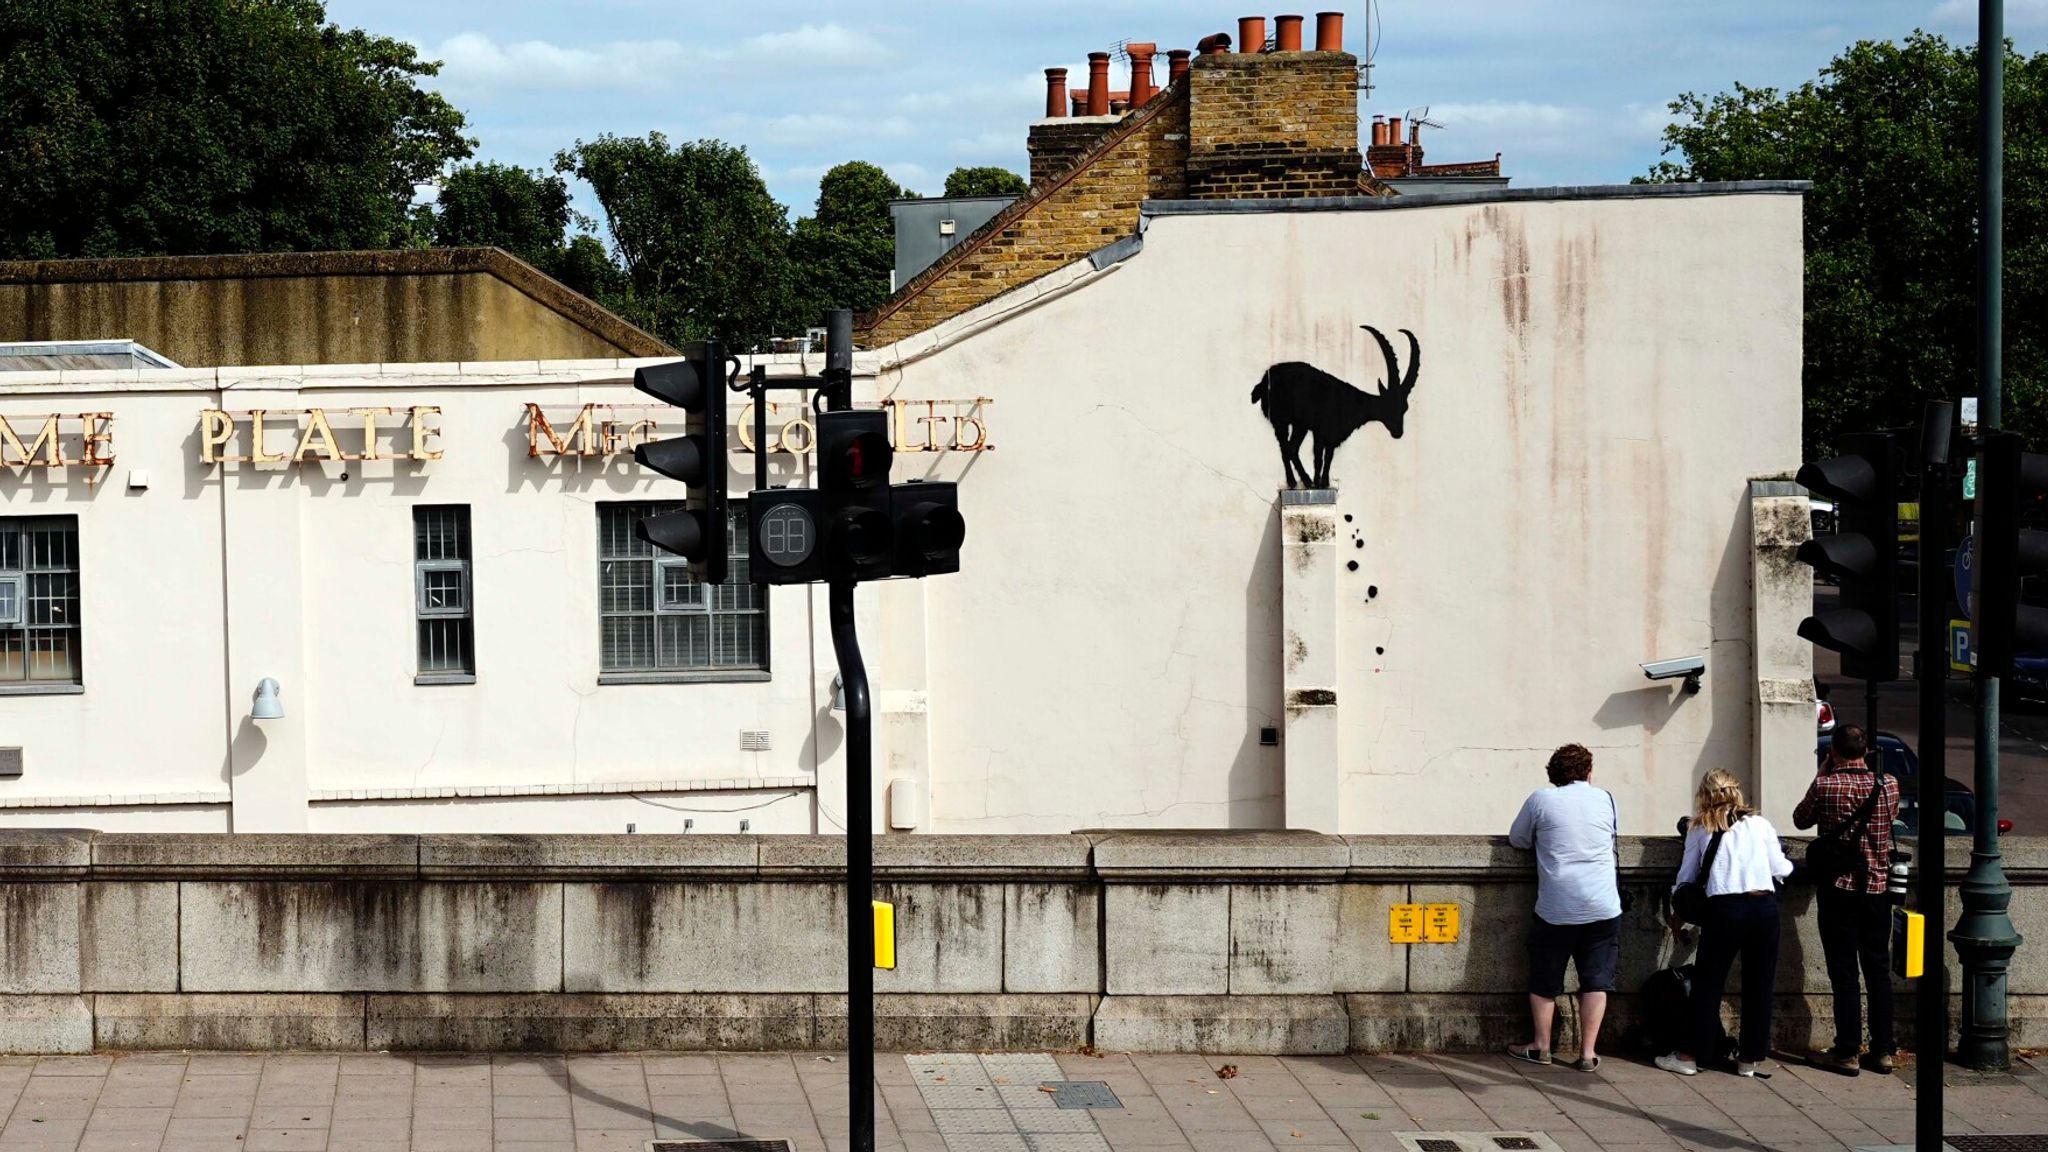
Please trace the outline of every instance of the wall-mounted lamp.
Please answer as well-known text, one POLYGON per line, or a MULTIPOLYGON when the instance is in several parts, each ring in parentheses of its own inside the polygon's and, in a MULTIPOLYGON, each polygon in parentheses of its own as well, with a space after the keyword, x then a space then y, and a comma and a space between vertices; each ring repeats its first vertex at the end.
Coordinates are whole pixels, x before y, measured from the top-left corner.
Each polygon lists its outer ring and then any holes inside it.
POLYGON ((271 720, 284 718, 285 714, 280 697, 281 686, 277 680, 266 677, 259 682, 254 701, 251 715, 254 720, 271 720))
POLYGON ((846 701, 844 685, 840 677, 835 674, 832 684, 832 691, 833 697, 831 710, 835 712, 844 712, 846 708, 846 701))

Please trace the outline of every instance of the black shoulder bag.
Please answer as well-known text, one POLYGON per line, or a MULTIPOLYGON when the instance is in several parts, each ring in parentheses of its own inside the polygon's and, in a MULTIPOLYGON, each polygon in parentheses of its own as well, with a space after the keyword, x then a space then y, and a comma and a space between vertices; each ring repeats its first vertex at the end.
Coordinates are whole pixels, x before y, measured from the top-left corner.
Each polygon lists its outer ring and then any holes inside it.
POLYGON ((1672 910, 1685 922, 1698 926, 1704 926, 1708 904, 1706 883, 1725 831, 1714 832, 1704 853, 1695 879, 1679 885, 1672 893, 1672 910))
POLYGON ((1866 800, 1845 824, 1822 834, 1809 844, 1804 859, 1806 876, 1818 887, 1830 886, 1839 878, 1850 873, 1865 870, 1861 842, 1863 831, 1885 786, 1885 779, 1873 770, 1871 789, 1866 800), (1840 835, 1846 831, 1851 834, 1846 837, 1840 835))

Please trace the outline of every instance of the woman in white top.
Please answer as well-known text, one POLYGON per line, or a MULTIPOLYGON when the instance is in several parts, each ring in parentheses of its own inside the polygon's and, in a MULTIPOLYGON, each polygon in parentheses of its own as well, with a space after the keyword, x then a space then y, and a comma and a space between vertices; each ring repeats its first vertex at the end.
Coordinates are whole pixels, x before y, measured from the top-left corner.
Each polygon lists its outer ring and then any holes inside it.
MULTIPOLYGON (((1689 1049, 1657 1057, 1656 1066, 1685 1076, 1698 1073, 1696 1054, 1712 1054, 1714 1038, 1720 1034, 1719 1011, 1729 972, 1738 954, 1744 967, 1737 1075, 1753 1076, 1767 1054, 1780 931, 1777 885, 1793 872, 1773 825, 1747 808, 1740 786, 1730 774, 1717 768, 1706 773, 1697 791, 1695 816, 1690 825, 1676 887, 1697 879, 1717 833, 1720 841, 1704 877, 1708 908, 1695 960, 1691 999, 1693 1039, 1689 1049)), ((1683 924, 1674 914, 1671 927, 1677 931, 1683 924)))

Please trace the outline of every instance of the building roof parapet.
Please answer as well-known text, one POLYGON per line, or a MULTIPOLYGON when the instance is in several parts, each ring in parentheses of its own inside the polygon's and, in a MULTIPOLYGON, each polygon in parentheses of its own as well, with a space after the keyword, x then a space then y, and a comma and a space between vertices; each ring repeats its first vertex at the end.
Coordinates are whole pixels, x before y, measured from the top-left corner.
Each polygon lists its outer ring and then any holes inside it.
POLYGON ((1491 188, 1407 194, 1390 197, 1324 197, 1293 199, 1146 200, 1140 210, 1142 216, 1218 215, 1293 212, 1366 211, 1516 201, 1560 201, 1646 199, 1765 194, 1806 194, 1813 186, 1810 180, 1756 180, 1742 181, 1534 187, 1528 188, 1491 188))
POLYGON ((619 879, 638 881, 656 880, 754 878, 758 873, 761 837, 743 834, 449 835, 423 835, 419 845, 419 873, 423 878, 475 880, 481 879, 554 881, 619 879))

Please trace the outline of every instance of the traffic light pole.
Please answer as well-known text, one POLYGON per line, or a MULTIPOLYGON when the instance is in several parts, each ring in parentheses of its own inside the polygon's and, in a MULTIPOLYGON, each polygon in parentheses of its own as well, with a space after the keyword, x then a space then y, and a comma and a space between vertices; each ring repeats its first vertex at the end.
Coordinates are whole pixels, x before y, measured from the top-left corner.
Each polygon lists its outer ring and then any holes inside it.
MULTIPOLYGON (((1961 888, 1961 914, 1952 935, 1962 967, 1962 1015, 1957 1061, 1976 1070, 2002 1070, 2010 1066, 2007 990, 2008 966, 2020 940, 2008 913, 2012 891, 2003 870, 1998 841, 2000 682, 1996 675, 1981 672, 1975 677, 1976 705, 1974 788, 1977 804, 1971 866, 1961 888)), ((2000 428, 2002 389, 2002 215, 2004 45, 2002 0, 1979 0, 1979 252, 1980 425, 1987 432, 2000 428)))
MULTIPOLYGON (((1918 678, 1920 692, 1918 861, 1920 865, 1916 903, 1927 924, 1937 926, 1945 922, 1945 783, 1946 717, 1944 693, 1947 667, 1945 644, 1947 614, 1940 564, 1948 533, 1946 505, 1953 406, 1946 402, 1929 402, 1923 419, 1920 459, 1922 477, 1918 600, 1919 618, 1918 678)), ((1936 944, 1925 949, 1923 970, 1916 987, 1916 1144, 1917 1152, 1940 1152, 1943 1148, 1943 1092, 1948 1030, 1945 949, 1936 944)))
POLYGON ((859 647, 854 618, 854 580, 834 579, 828 584, 830 626, 844 694, 847 723, 846 830, 847 845, 847 1015, 850 1148, 855 1152, 872 1152, 875 1146, 873 974, 875 960, 872 884, 871 802, 872 740, 869 686, 859 647))

